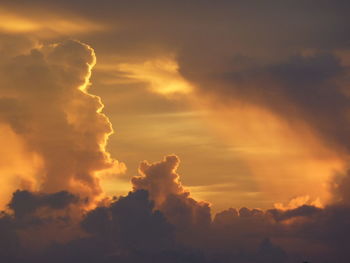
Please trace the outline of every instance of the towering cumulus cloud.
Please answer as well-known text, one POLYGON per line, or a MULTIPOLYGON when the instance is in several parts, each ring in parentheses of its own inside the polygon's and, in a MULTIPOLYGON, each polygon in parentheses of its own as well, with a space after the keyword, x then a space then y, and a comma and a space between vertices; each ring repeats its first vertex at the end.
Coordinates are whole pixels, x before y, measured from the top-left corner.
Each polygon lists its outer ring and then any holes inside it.
POLYGON ((36 190, 50 193, 65 190, 78 194, 84 197, 95 197, 101 193, 97 172, 107 169, 119 169, 117 161, 113 160, 105 150, 105 145, 108 137, 112 132, 112 128, 108 119, 101 111, 103 107, 99 97, 89 94, 87 90, 91 71, 96 61, 93 49, 88 46, 77 41, 66 41, 62 43, 39 47, 28 50, 19 49, 12 55, 8 55, 6 50, 2 50, 2 60, 0 64, 0 122, 9 126, 22 142, 29 153, 35 153, 41 161, 41 167, 36 172, 33 178, 23 178, 29 182, 22 184, 31 190, 36 190))
POLYGON ((176 171, 180 161, 177 156, 172 155, 165 157, 163 161, 151 164, 145 161, 140 164, 139 171, 141 175, 132 178, 132 182, 134 190, 138 190, 142 189, 148 191, 150 195, 150 199, 153 199, 158 209, 160 209, 171 223, 177 226, 178 230, 184 230, 188 231, 196 227, 205 227, 209 225, 210 221, 210 208, 208 203, 204 202, 199 202, 190 197, 190 193, 184 189, 179 180, 179 176, 176 171))

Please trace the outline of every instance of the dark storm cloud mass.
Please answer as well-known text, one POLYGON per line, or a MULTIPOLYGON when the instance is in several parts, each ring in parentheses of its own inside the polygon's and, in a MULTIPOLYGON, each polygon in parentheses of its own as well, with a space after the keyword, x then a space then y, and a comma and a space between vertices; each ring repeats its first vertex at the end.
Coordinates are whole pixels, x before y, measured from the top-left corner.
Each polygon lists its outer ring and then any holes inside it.
POLYGON ((79 201, 79 198, 66 191, 63 191, 51 194, 37 194, 24 190, 17 190, 13 195, 12 199, 8 206, 14 213, 16 217, 20 218, 25 216, 28 214, 35 212, 38 208, 43 207, 47 207, 53 209, 62 209, 66 208, 70 204, 75 203, 79 201))
POLYGON ((183 74, 198 84, 198 92, 204 92, 218 98, 221 102, 233 105, 239 101, 264 107, 283 118, 292 122, 299 120, 306 122, 318 133, 325 137, 325 142, 330 146, 349 151, 349 123, 348 110, 349 106, 348 87, 348 67, 342 65, 340 59, 334 54, 328 52, 309 55, 296 55, 285 58, 285 60, 261 66, 261 61, 255 61, 248 57, 241 57, 233 58, 229 64, 214 72, 202 74, 197 72, 192 68, 198 69, 202 64, 194 64, 183 62, 183 74))
MULTIPOLYGON (((144 169, 140 176, 153 186, 151 190, 135 189, 127 195, 116 198, 85 213, 83 217, 75 218, 72 212, 65 213, 65 218, 55 215, 56 210, 67 210, 68 206, 76 204, 77 198, 66 192, 43 194, 20 191, 15 192, 9 206, 14 211, 3 212, 0 221, 2 259, 8 262, 120 262, 176 262, 180 263, 205 262, 240 262, 283 263, 308 261, 313 262, 334 262, 345 263, 350 255, 347 246, 350 239, 348 228, 350 217, 350 207, 345 204, 337 204, 321 208, 306 205, 288 210, 271 209, 266 211, 256 209, 242 208, 238 210, 231 208, 216 214, 213 220, 210 219, 210 208, 191 198, 189 194, 169 193, 160 206, 151 196, 161 192, 163 185, 158 181, 168 181, 178 185, 177 190, 182 188, 179 181, 174 182, 176 172, 174 164, 178 165, 178 159, 174 156, 168 156, 164 161, 148 165, 153 168, 149 171, 144 169), (55 242, 51 241, 33 251, 24 240, 32 237, 23 234, 35 235, 46 229, 47 235, 52 227, 59 226, 62 232, 74 225, 78 227, 79 223, 81 230, 67 241, 55 242), (40 214, 34 210, 43 206, 47 207, 40 214)), ((74 213, 84 213, 77 209, 74 213)))

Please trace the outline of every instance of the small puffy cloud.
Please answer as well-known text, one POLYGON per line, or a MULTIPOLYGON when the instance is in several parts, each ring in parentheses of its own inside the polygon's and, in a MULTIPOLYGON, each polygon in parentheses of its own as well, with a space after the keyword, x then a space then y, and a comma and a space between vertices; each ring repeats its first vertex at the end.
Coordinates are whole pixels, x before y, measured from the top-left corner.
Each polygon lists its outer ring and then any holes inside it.
POLYGON ((134 190, 143 189, 148 190, 152 199, 159 205, 164 202, 168 195, 173 194, 177 195, 182 194, 185 192, 179 180, 179 175, 175 172, 180 162, 178 157, 174 155, 170 156, 166 156, 163 161, 150 164, 146 161, 142 162, 139 167, 140 176, 136 176, 132 178, 132 182, 134 190))
POLYGON ((180 181, 179 176, 176 171, 180 162, 178 157, 174 155, 170 155, 165 157, 163 161, 150 164, 146 161, 141 163, 139 168, 140 176, 136 176, 132 178, 132 182, 134 190, 143 189, 148 191, 152 200, 154 200, 158 208, 162 211, 169 221, 181 229, 189 229, 195 227, 205 227, 209 225, 211 221, 210 212, 210 205, 206 202, 199 202, 191 197, 189 192, 185 190, 180 181))

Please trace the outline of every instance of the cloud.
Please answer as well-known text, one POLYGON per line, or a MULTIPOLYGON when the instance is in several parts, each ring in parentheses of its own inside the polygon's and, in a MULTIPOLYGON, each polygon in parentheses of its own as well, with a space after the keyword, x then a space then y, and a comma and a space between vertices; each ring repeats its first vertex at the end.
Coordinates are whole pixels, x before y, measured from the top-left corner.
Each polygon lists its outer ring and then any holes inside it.
POLYGON ((158 209, 163 212, 167 219, 180 230, 187 231, 197 227, 204 228, 209 225, 211 221, 210 214, 210 207, 209 203, 203 201, 199 202, 192 198, 189 192, 185 190, 179 180, 179 176, 176 171, 179 165, 180 161, 178 157, 174 155, 170 155, 165 157, 163 161, 150 164, 145 161, 140 164, 139 170, 140 176, 136 176, 132 178, 132 182, 134 190, 144 189, 148 191, 150 195, 150 199, 154 201, 158 209))
MULTIPOLYGON (((108 118, 101 113, 103 105, 99 98, 88 93, 88 84, 95 57, 91 47, 76 41, 67 41, 60 44, 39 46, 24 41, 10 49, 1 49, 3 60, 0 64, 0 121, 11 128, 23 142, 29 154, 33 152, 42 158, 42 166, 30 179, 34 183, 24 189, 40 190, 40 194, 23 190, 15 193, 9 207, 15 215, 2 214, 0 225, 3 259, 7 262, 116 262, 301 262, 305 260, 316 261, 347 262, 349 255, 347 247, 349 236, 348 226, 349 212, 347 192, 348 178, 344 176, 335 187, 337 203, 322 208, 306 205, 285 210, 229 209, 216 215, 212 221, 208 203, 195 200, 180 182, 176 171, 180 160, 175 156, 168 156, 163 161, 151 164, 144 162, 140 167, 140 176, 132 178, 133 192, 87 212, 77 208, 78 218, 62 216, 74 201, 75 193, 92 199, 101 193, 98 176, 101 171, 122 169, 105 150, 107 139, 112 130, 108 118), (52 246, 40 246, 40 252, 30 254, 26 247, 38 235, 52 246), (70 239, 58 242, 51 236, 79 227, 83 228, 71 233, 70 239), (18 219, 24 215, 32 215, 43 224, 32 225, 18 219), (49 213, 56 215, 46 220, 49 213)), ((274 2, 249 4, 229 1, 216 5, 167 1, 153 5, 144 4, 104 2, 99 12, 94 12, 97 2, 45 1, 48 8, 64 7, 84 16, 92 15, 98 20, 121 24, 126 29, 121 33, 90 35, 90 39, 112 52, 123 50, 134 58, 151 50, 155 53, 164 48, 168 52, 177 49, 180 71, 187 82, 192 82, 197 89, 196 96, 216 98, 219 106, 231 107, 236 100, 258 105, 289 121, 304 121, 322 138, 328 147, 348 152, 347 136, 348 132, 347 110, 348 100, 343 82, 347 74, 347 69, 335 51, 348 42, 348 18, 345 1, 327 2, 321 1, 318 8, 306 3, 287 2, 282 5, 274 2), (111 40, 106 44, 98 42, 98 38, 111 40), (183 9, 185 5, 187 12, 173 12, 183 9)), ((31 11, 43 2, 30 3, 31 11)))
POLYGON ((179 186, 173 193, 169 193, 159 206, 152 198, 151 190, 135 189, 126 196, 117 197, 104 203, 93 209, 85 212, 76 205, 78 198, 67 192, 47 194, 24 191, 15 192, 9 206, 10 211, 2 214, 0 219, 1 247, 4 251, 3 258, 10 262, 75 262, 113 262, 117 261, 130 262, 216 262, 224 263, 233 262, 271 262, 282 263, 310 261, 321 262, 334 261, 342 263, 347 261, 349 255, 346 245, 349 239, 347 228, 350 209, 348 205, 340 203, 320 208, 309 205, 305 205, 285 210, 273 209, 267 210, 251 209, 244 207, 238 210, 233 208, 217 213, 212 222, 208 203, 199 202, 190 197, 190 193, 184 192, 176 172, 179 161, 176 156, 168 156, 162 161, 144 166, 142 178, 152 187, 153 194, 160 193, 156 187, 170 186, 159 182, 167 180, 179 186), (51 236, 58 229, 61 235, 69 231, 71 235, 65 239, 51 236))
MULTIPOLYGON (((295 144, 309 142, 309 138, 286 139, 288 144, 280 143, 279 139, 289 137, 283 133, 270 135, 270 130, 259 132, 272 140, 271 151, 259 144, 261 138, 254 139, 256 134, 247 132, 241 123, 236 123, 238 116, 222 116, 221 108, 240 107, 244 113, 251 104, 257 104, 265 110, 272 111, 272 115, 291 122, 289 131, 292 135, 299 134, 304 125, 311 127, 313 137, 321 138, 321 144, 331 148, 331 152, 347 149, 339 140, 347 134, 346 124, 339 129, 328 124, 327 119, 331 119, 333 125, 340 126, 346 114, 341 111, 347 100, 333 88, 326 88, 327 84, 341 85, 332 81, 334 77, 339 82, 344 73, 343 57, 338 53, 347 51, 349 20, 346 10, 350 7, 346 1, 319 1, 317 9, 313 4, 290 1, 281 4, 276 1, 253 1, 248 4, 241 1, 222 1, 218 4, 209 2, 199 4, 195 1, 154 1, 149 5, 137 0, 129 2, 121 1, 40 1, 33 2, 21 1, 3 3, 4 9, 17 18, 25 18, 42 26, 57 29, 50 37, 54 41, 61 37, 60 31, 78 35, 84 41, 92 44, 99 55, 99 64, 113 67, 98 75, 114 73, 110 81, 123 78, 118 70, 121 65, 126 65, 124 75, 133 76, 148 83, 137 83, 138 89, 132 89, 137 85, 125 85, 118 89, 118 84, 111 84, 98 92, 108 99, 110 112, 114 110, 116 122, 121 120, 119 111, 132 108, 133 116, 144 113, 145 108, 160 112, 165 100, 158 99, 146 90, 151 82, 153 90, 163 91, 171 82, 177 87, 189 82, 198 89, 196 94, 190 93, 185 96, 201 101, 218 97, 210 108, 205 105, 206 110, 218 113, 214 118, 227 127, 230 122, 244 134, 253 145, 249 149, 264 149, 267 153, 281 150, 280 157, 264 161, 269 168, 262 176, 273 173, 273 181, 278 182, 278 174, 287 172, 300 174, 306 170, 307 177, 320 172, 310 168, 309 162, 320 163, 313 160, 319 158, 320 147, 313 147, 315 152, 306 157, 300 152, 295 153, 294 160, 287 156, 295 144), (158 68, 157 58, 174 58, 173 64, 178 66, 183 76, 162 70, 164 60, 158 68), (317 112, 318 108, 328 108, 332 106, 331 100, 338 103, 332 113, 324 118, 317 112), (239 91, 245 101, 226 103, 228 98, 239 99, 232 91, 239 91), (320 97, 311 95, 319 83, 324 88, 320 97), (272 162, 280 163, 282 158, 290 160, 280 164, 290 169, 273 168, 272 162), (67 20, 73 27, 60 27, 60 19, 67 20), (97 33, 91 24, 108 26, 97 33), (74 31, 76 25, 83 29, 74 31), (46 23, 37 18, 45 17, 46 23), (314 77, 322 75, 323 80, 314 77), (110 97, 111 93, 121 95, 110 97), (310 97, 310 105, 306 105, 310 97), (328 70, 333 75, 327 75, 328 70)), ((334 169, 327 167, 321 176, 310 180, 310 184, 325 182, 334 169), (327 177, 324 181, 320 177, 327 177)), ((271 119, 258 114, 248 123, 262 122, 264 127, 270 126, 271 119)), ((231 153, 236 160, 242 157, 248 163, 253 157, 246 158, 248 151, 231 153)), ((260 203, 266 208, 273 198, 265 197, 260 203)), ((133 137, 126 146, 140 149, 133 137)), ((323 186, 321 190, 310 194, 313 198, 326 193, 323 186)), ((137 130, 143 126, 150 126, 149 121, 135 126, 127 126, 137 130)), ((279 196, 278 201, 284 201, 293 193, 286 191, 285 196, 279 196)), ((199 176, 208 178, 207 169, 198 171, 199 176)), ((248 148, 239 137, 235 146, 248 148)), ((251 175, 249 166, 241 177, 247 178, 251 175)), ((47 39, 44 33, 35 31, 37 37, 47 39)), ((305 189, 299 189, 297 195, 308 194, 305 189)), ((276 186, 267 189, 261 190, 262 196, 276 186)), ((215 123, 209 129, 216 129, 219 125, 215 123)), ((147 129, 144 134, 148 135, 153 133, 147 129)), ((218 204, 220 198, 212 197, 218 204)), ((202 151, 193 147, 192 152, 202 151)), ((124 118, 126 125, 130 118, 124 118)), ((142 150, 136 150, 140 157, 142 150)), ((228 133, 234 137, 232 129, 228 133)), ((312 146, 305 145, 308 151, 312 146)), ((225 181, 222 174, 220 180, 225 181)), ((257 151, 261 156, 263 151, 257 151)))
POLYGON ((79 198, 66 191, 56 192, 58 193, 46 194, 34 193, 24 190, 18 190, 12 194, 13 196, 9 204, 9 208, 14 211, 15 217, 21 218, 36 211, 39 207, 47 207, 53 209, 64 209, 71 204, 77 203, 79 200, 79 198))
POLYGON ((15 258, 17 257, 19 249, 20 249, 20 244, 19 239, 15 230, 14 225, 10 217, 2 215, 0 219, 0 234, 1 232, 0 245, 1 258, 3 261, 10 262, 15 262, 15 258))
POLYGON ((161 250, 168 247, 171 247, 172 239, 172 228, 166 221, 164 217, 159 211, 154 210, 154 202, 148 199, 148 192, 144 190, 138 190, 134 192, 130 192, 127 196, 119 198, 116 202, 112 203, 109 208, 105 208, 107 211, 102 210, 102 208, 90 212, 82 223, 83 226, 88 230, 94 229, 91 233, 98 233, 99 235, 108 234, 104 231, 96 231, 95 227, 99 227, 98 224, 101 220, 106 221, 104 227, 108 227, 112 233, 108 233, 112 241, 117 243, 122 247, 126 249, 146 251, 150 250, 155 251, 159 249, 161 250), (98 221, 94 223, 94 219, 98 219, 98 221))
POLYGON ((115 174, 123 170, 124 166, 111 158, 105 147, 109 135, 113 132, 112 127, 107 117, 101 112, 103 107, 99 97, 89 94, 87 90, 92 68, 95 63, 95 55, 93 49, 88 46, 77 41, 67 41, 62 43, 29 49, 27 52, 5 57, 0 66, 1 70, 0 97, 0 122, 10 126, 15 133, 21 138, 28 152, 33 152, 41 157, 42 163, 41 169, 33 180, 33 190, 39 190, 45 192, 54 192, 65 190, 93 199, 101 193, 99 182, 98 173, 108 169, 115 174))
POLYGON ((291 218, 300 217, 305 217, 312 216, 322 211, 322 209, 312 206, 307 205, 303 205, 298 207, 297 208, 285 211, 281 211, 276 209, 272 209, 268 210, 268 213, 271 213, 276 221, 287 220, 291 218))
POLYGON ((341 234, 342 229, 346 228, 347 222, 339 224, 340 218, 347 218, 350 213, 349 206, 339 203, 321 208, 310 205, 298 205, 292 208, 282 210, 278 209, 262 210, 243 207, 238 210, 231 208, 216 214, 213 221, 210 220, 210 211, 208 206, 193 199, 179 182, 179 177, 175 170, 179 164, 177 156, 167 156, 163 161, 152 164, 142 162, 140 170, 141 176, 133 178, 134 191, 138 191, 138 187, 148 190, 151 196, 159 197, 165 195, 160 189, 169 189, 169 194, 161 199, 153 198, 159 200, 164 200, 159 207, 160 211, 170 223, 174 226, 176 241, 184 246, 195 247, 200 250, 206 260, 217 262, 301 262, 305 260, 315 261, 326 260, 335 260, 339 262, 346 262, 347 251, 342 244, 348 237, 346 231, 341 234), (196 216, 198 221, 194 223, 196 216))
POLYGON ((78 239, 67 244, 56 245, 49 250, 46 259, 55 262, 73 262, 77 261, 90 262, 113 262, 117 261, 130 262, 160 262, 177 257, 171 254, 176 253, 176 249, 173 232, 173 227, 168 223, 163 215, 158 210, 154 210, 154 202, 148 199, 148 191, 142 190, 137 190, 129 194, 114 201, 109 206, 99 207, 87 213, 86 217, 81 222, 82 228, 89 233, 88 237, 78 239))
POLYGON ((178 157, 174 155, 168 156, 161 162, 150 164, 146 161, 142 162, 139 167, 140 176, 136 176, 132 178, 132 182, 134 190, 142 189, 150 191, 151 198, 155 201, 157 205, 161 205, 170 194, 180 195, 184 193, 185 191, 179 181, 179 175, 175 172, 180 162, 178 157))
POLYGON ((64 14, 58 14, 43 12, 39 15, 35 14, 38 10, 34 11, 34 15, 32 12, 23 12, 16 10, 12 10, 1 7, 0 12, 1 16, 0 20, 1 24, 0 28, 0 32, 9 34, 20 35, 33 34, 45 38, 51 38, 54 36, 61 35, 68 36, 73 34, 75 35, 93 31, 99 31, 103 30, 103 26, 95 22, 87 20, 67 12, 64 14))
POLYGON ((201 69, 204 65, 202 61, 198 61, 192 56, 193 62, 188 62, 192 57, 182 59, 181 71, 188 79, 192 79, 197 85, 198 91, 210 94, 217 97, 223 103, 234 105, 240 101, 247 104, 259 105, 271 111, 282 118, 295 123, 299 119, 309 125, 324 138, 324 142, 331 147, 336 147, 340 150, 347 151, 347 143, 348 125, 343 124, 348 122, 347 111, 349 104, 349 99, 340 83, 348 74, 347 69, 341 62, 340 58, 331 52, 306 55, 294 55, 272 63, 268 63, 244 56, 232 57, 230 64, 222 63, 221 68, 216 68, 210 73, 202 74, 201 69))
POLYGON ((248 145, 262 150, 255 155, 251 152, 241 153, 242 158, 250 167, 263 191, 285 201, 294 195, 310 195, 312 199, 320 199, 323 204, 330 201, 328 185, 335 173, 340 171, 346 166, 349 149, 347 134, 349 133, 349 121, 348 117, 349 101, 347 87, 349 71, 342 58, 335 51, 312 49, 308 51, 296 48, 292 53, 284 52, 276 57, 269 53, 265 55, 234 52, 227 54, 221 54, 221 50, 213 50, 211 54, 201 56, 186 52, 179 57, 180 72, 196 89, 196 94, 213 113, 212 121, 216 124, 215 127, 232 146, 248 145), (288 182, 294 186, 290 189, 279 174, 284 174, 294 182, 288 182), (322 187, 316 188, 310 186, 316 183, 322 187), (280 187, 285 187, 286 191, 279 191, 280 187))

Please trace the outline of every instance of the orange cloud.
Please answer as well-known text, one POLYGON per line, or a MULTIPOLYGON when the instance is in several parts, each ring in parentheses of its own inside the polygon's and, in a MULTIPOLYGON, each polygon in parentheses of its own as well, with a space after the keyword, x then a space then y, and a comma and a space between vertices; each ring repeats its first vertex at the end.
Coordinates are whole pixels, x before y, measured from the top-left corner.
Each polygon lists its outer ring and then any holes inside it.
POLYGON ((1 143, 0 152, 0 174, 1 172, 0 183, 2 186, 2 193, 0 197, 0 206, 3 210, 8 203, 12 194, 16 189, 21 188, 32 190, 38 190, 41 180, 40 173, 43 164, 40 156, 28 150, 23 139, 14 132, 12 130, 8 125, 0 124, 0 145, 1 143))
POLYGON ((29 33, 37 35, 40 37, 48 37, 56 35, 62 35, 79 34, 97 31, 106 29, 103 26, 95 22, 89 21, 84 18, 80 18, 74 15, 52 14, 41 13, 40 15, 36 15, 29 13, 23 13, 14 12, 10 10, 0 9, 0 32, 18 34, 29 33))
MULTIPOLYGON (((37 155, 42 162, 41 170, 35 171, 41 176, 36 180, 37 189, 46 192, 55 192, 64 189, 83 196, 88 197, 92 200, 101 194, 100 178, 104 171, 117 174, 125 170, 125 165, 113 159, 105 149, 108 137, 113 131, 111 124, 106 116, 101 112, 103 107, 100 98, 91 94, 87 90, 92 68, 96 62, 94 50, 88 46, 76 41, 65 41, 67 42, 32 49, 29 54, 21 54, 14 56, 5 57, 1 64, 0 107, 0 122, 6 124, 21 141, 28 152, 37 155)), ((21 171, 21 176, 26 178, 25 171, 21 171)))
POLYGON ((170 55, 158 58, 152 59, 139 63, 122 63, 117 65, 116 69, 126 73, 129 78, 132 79, 149 83, 150 89, 154 92, 164 95, 168 96, 174 94, 187 94, 191 92, 192 88, 190 84, 180 75, 178 70, 179 68, 174 57, 170 55))

